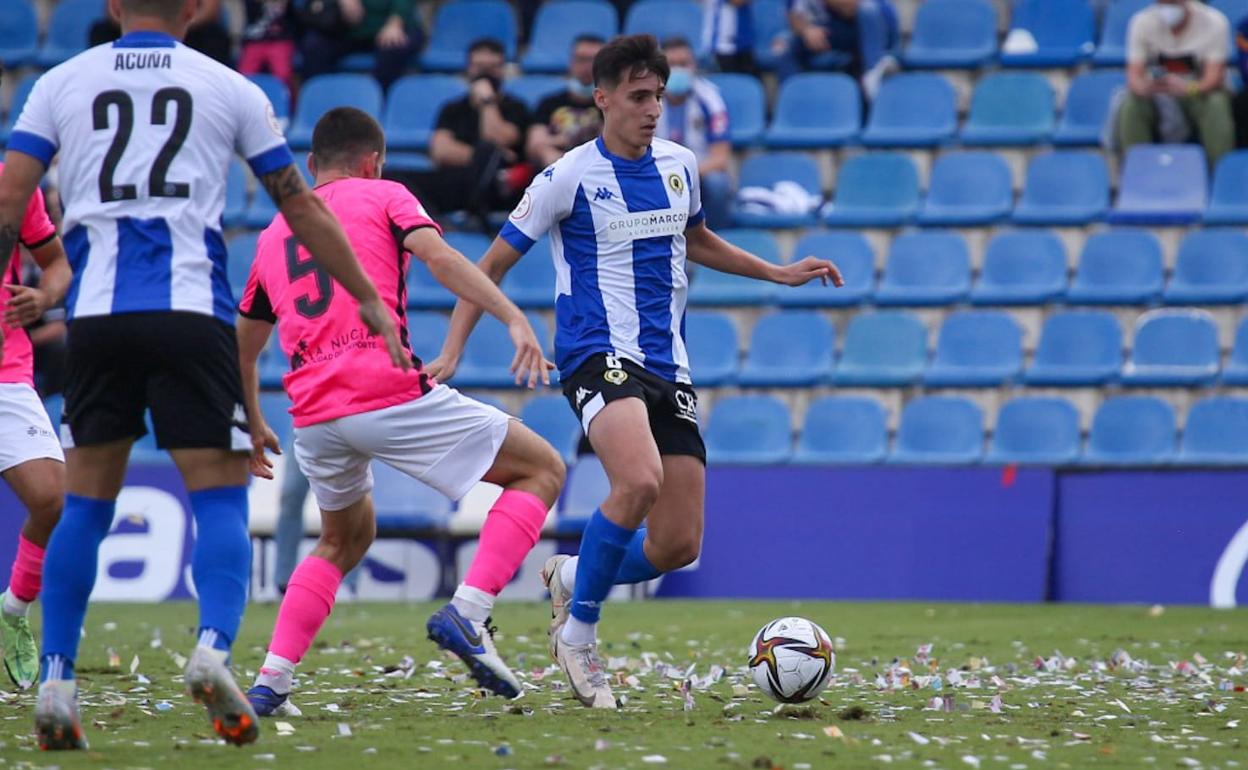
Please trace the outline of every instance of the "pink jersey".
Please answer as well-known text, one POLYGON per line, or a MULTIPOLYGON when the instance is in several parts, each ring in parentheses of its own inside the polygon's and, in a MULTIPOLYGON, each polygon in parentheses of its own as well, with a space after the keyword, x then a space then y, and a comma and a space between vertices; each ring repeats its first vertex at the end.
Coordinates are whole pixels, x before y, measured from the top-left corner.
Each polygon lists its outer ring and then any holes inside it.
MULTIPOLYGON (((407 402, 428 392, 433 384, 418 365, 406 374, 394 367, 384 346, 359 319, 357 301, 318 267, 306 249, 297 242, 280 214, 259 236, 256 256, 238 309, 243 316, 277 323, 280 345, 292 363, 282 382, 293 402, 291 413, 297 428, 407 402)), ((440 229, 413 195, 403 185, 385 180, 343 178, 315 188, 341 222, 354 251, 388 307, 393 308, 402 341, 410 351, 406 319, 406 273, 411 257, 401 245, 411 231, 424 227, 440 229)))
MULTIPOLYGON (((23 328, 9 326, 0 321, 4 340, 3 360, 0 364, 0 383, 22 383, 33 387, 33 349, 28 332, 23 328)), ((56 236, 56 230, 47 213, 42 192, 37 189, 31 199, 21 226, 19 237, 20 242, 28 248, 36 248, 46 243, 56 236)), ((15 246, 9 266, 3 277, 3 284, 21 284, 21 261, 20 250, 15 246)), ((6 304, 11 294, 0 285, 0 308, 6 304)), ((0 162, 0 174, 4 165, 0 162)))

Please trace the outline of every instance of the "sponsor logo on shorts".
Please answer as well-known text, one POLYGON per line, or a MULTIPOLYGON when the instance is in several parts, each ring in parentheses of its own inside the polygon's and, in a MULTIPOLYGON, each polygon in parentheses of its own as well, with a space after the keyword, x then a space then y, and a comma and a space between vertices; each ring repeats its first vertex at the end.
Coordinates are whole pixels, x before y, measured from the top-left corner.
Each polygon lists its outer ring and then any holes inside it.
POLYGON ((674 394, 674 398, 676 406, 676 418, 683 419, 697 424, 697 401, 696 394, 690 391, 680 390, 676 390, 674 394))
POLYGON ((607 382, 617 386, 623 384, 628 378, 628 373, 621 369, 608 369, 603 376, 607 382))

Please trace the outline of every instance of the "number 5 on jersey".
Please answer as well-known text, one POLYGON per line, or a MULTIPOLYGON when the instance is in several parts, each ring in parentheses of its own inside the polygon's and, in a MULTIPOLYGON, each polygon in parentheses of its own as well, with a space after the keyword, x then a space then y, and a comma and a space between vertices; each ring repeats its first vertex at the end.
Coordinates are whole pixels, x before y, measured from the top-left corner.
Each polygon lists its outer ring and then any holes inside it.
POLYGON ((310 254, 302 254, 300 245, 295 237, 291 236, 284 240, 288 278, 292 285, 300 278, 310 274, 315 276, 316 290, 318 297, 314 300, 311 292, 295 299, 294 307, 301 316, 311 319, 319 317, 327 311, 331 303, 335 285, 330 275, 318 266, 310 254))

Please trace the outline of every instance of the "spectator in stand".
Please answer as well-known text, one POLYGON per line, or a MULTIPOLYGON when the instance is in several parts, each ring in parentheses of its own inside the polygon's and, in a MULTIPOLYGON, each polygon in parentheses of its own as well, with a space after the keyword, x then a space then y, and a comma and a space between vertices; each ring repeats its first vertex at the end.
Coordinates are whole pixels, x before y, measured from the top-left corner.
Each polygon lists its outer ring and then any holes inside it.
POLYGON ((703 0, 703 48, 712 52, 721 71, 756 74, 757 70, 753 55, 754 35, 751 0, 703 0))
POLYGON ((1124 151, 1133 145, 1158 141, 1186 141, 1190 132, 1195 132, 1204 148, 1211 167, 1234 146, 1235 132, 1230 99, 1224 87, 1230 24, 1220 11, 1193 0, 1158 0, 1155 4, 1137 12, 1130 20, 1127 39, 1127 92, 1116 115, 1118 144, 1124 151))
POLYGON ((384 89, 403 75, 415 51, 423 45, 423 30, 414 15, 415 0, 296 0, 296 14, 303 31, 299 46, 302 56, 301 76, 305 79, 334 71, 342 57, 355 53, 375 53, 373 76, 384 89))
POLYGON ((489 212, 515 207, 533 175, 533 168, 524 160, 525 138, 531 120, 526 104, 500 90, 506 61, 504 45, 493 39, 482 39, 473 43, 469 49, 466 74, 470 92, 462 98, 446 104, 440 112, 430 144, 430 155, 436 167, 434 171, 414 175, 413 183, 423 204, 441 213, 466 209, 484 219, 489 212))
POLYGON ((899 44, 900 36, 897 14, 889 0, 789 0, 789 24, 795 36, 788 55, 781 62, 778 73, 782 79, 802 71, 813 70, 846 72, 860 81, 866 94, 872 97, 884 76, 900 67, 892 53, 899 44))
MULTIPOLYGON (((199 0, 197 11, 188 28, 187 33, 183 41, 185 45, 202 53, 223 64, 230 65, 232 58, 232 44, 230 36, 221 19, 221 8, 222 0, 199 0)), ((117 40, 121 35, 120 20, 112 16, 111 6, 109 13, 94 23, 89 29, 88 41, 91 47, 117 40)))
POLYGON ((1248 16, 1238 21, 1235 39, 1236 43, 1237 59, 1241 82, 1240 91, 1235 95, 1233 113, 1237 131, 1237 147, 1242 148, 1248 148, 1248 16))
POLYGON ((663 49, 671 70, 666 86, 663 109, 655 135, 673 141, 692 150, 699 161, 702 203, 708 226, 715 230, 728 226, 734 186, 729 173, 731 157, 731 143, 728 137, 729 119, 726 107, 718 89, 712 82, 697 76, 697 63, 691 44, 683 38, 671 38, 664 42, 663 49))
POLYGON ((293 61, 295 55, 294 20, 293 5, 287 0, 245 0, 246 22, 242 34, 242 43, 238 69, 244 76, 267 72, 284 82, 288 90, 294 90, 293 61))
POLYGON ((576 38, 572 46, 567 89, 544 98, 538 105, 533 124, 529 127, 526 142, 527 155, 537 167, 544 168, 559 159, 566 151, 598 136, 602 126, 602 116, 593 99, 594 87, 592 67, 594 58, 605 42, 602 38, 592 35, 583 35, 576 38))

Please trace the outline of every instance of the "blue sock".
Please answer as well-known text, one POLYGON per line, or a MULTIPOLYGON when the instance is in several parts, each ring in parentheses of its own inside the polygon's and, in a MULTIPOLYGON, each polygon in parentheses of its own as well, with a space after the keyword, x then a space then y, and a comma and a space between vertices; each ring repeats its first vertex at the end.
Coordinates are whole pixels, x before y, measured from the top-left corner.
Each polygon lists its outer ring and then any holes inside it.
POLYGON ((647 529, 643 526, 635 532, 629 543, 624 557, 615 580, 615 584, 631 584, 644 582, 657 577, 663 573, 653 565, 645 554, 643 545, 646 537, 647 529))
POLYGON ((583 533, 577 566, 572 605, 570 611, 571 615, 584 623, 593 624, 598 622, 602 605, 614 584, 634 531, 620 526, 611 521, 598 508, 592 515, 583 533))
POLYGON ((201 644, 228 651, 237 634, 246 601, 251 569, 251 544, 247 526, 248 516, 247 490, 245 486, 207 489, 188 493, 197 527, 197 535, 192 558, 192 575, 199 598, 200 620, 199 638, 201 644))
POLYGON ((115 511, 115 501, 88 498, 70 494, 66 496, 63 512, 47 546, 44 565, 44 585, 40 596, 43 606, 42 629, 42 678, 71 679, 88 602, 96 577, 99 547, 111 527, 115 511))

